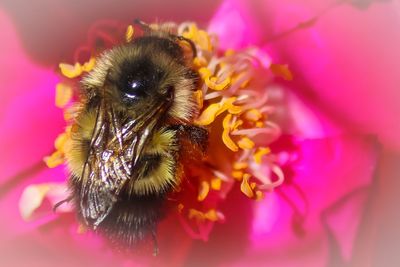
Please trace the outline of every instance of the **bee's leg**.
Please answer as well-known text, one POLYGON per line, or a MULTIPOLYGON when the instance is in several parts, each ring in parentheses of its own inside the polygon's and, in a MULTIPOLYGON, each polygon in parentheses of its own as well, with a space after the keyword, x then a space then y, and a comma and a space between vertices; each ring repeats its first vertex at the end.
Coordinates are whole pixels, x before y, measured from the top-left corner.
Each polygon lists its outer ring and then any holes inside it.
POLYGON ((181 124, 179 125, 173 125, 168 128, 178 131, 177 132, 179 137, 182 138, 186 139, 186 141, 188 141, 193 145, 197 146, 200 150, 201 152, 205 153, 207 149, 208 142, 208 138, 209 134, 207 129, 199 126, 191 125, 185 125, 181 124))
POLYGON ((56 203, 53 208, 53 212, 57 212, 56 211, 62 204, 67 203, 73 199, 73 197, 71 196, 67 198, 56 203))

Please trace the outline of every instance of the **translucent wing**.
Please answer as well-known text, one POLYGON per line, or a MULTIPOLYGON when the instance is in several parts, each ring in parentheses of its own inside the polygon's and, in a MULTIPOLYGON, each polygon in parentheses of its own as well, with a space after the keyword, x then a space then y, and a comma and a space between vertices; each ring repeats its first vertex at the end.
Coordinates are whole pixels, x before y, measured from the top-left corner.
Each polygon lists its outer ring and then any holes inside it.
POLYGON ((104 102, 99 106, 97 115, 96 124, 94 129, 89 153, 83 170, 82 179, 82 186, 80 202, 81 213, 87 224, 96 228, 110 212, 118 197, 125 183, 130 179, 134 179, 135 175, 133 171, 146 141, 155 124, 154 115, 155 112, 149 111, 135 120, 129 120, 125 122, 115 116, 112 105, 108 104, 104 102))

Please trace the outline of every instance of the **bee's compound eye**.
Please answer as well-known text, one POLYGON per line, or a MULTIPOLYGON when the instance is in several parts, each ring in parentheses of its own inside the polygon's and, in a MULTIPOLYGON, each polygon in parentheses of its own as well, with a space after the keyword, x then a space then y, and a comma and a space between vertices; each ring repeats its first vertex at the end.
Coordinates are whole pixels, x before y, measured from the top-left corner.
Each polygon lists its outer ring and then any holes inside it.
POLYGON ((126 97, 130 99, 134 99, 145 95, 146 93, 146 89, 144 81, 138 80, 130 80, 124 89, 124 93, 126 97))

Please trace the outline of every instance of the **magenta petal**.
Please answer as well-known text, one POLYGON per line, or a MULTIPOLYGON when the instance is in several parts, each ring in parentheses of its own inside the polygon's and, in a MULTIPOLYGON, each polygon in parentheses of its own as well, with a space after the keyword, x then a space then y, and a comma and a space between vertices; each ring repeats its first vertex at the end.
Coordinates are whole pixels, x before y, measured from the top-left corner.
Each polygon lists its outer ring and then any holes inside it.
POLYGON ((54 89, 57 82, 57 78, 53 69, 45 69, 36 65, 29 60, 20 45, 13 26, 4 13, 0 11, 0 31, 7 37, 2 39, 0 53, 0 57, 2 61, 0 65, 0 87, 2 91, 2 96, 0 100, 0 146, 2 151, 0 158, 0 168, 2 172, 2 177, 0 183, 12 176, 38 162, 46 155, 52 151, 54 139, 62 130, 64 124, 61 111, 54 107, 54 89))
MULTIPOLYGON (((400 45, 400 23, 399 4, 395 0, 381 3, 372 3, 369 8, 362 10, 350 5, 342 4, 326 13, 310 28, 297 31, 275 42, 268 44, 269 48, 274 50, 280 57, 282 61, 286 62, 291 66, 296 78, 297 90, 300 94, 317 104, 319 108, 338 120, 349 129, 378 134, 381 141, 386 145, 400 148, 400 125, 398 121, 400 110, 398 103, 400 98, 400 77, 398 73, 400 66, 400 54, 397 49, 400 45)), ((329 5, 326 1, 293 1, 289 0, 284 3, 273 1, 266 1, 265 14, 271 14, 270 19, 272 24, 279 25, 275 32, 284 31, 313 16, 329 5), (293 6, 290 14, 286 11, 289 4, 293 6)))
POLYGON ((255 23, 253 14, 251 12, 243 1, 234 1, 224 1, 215 14, 209 25, 209 31, 218 35, 219 41, 219 48, 224 50, 229 49, 236 49, 245 47, 256 42, 260 39, 260 35, 262 31, 255 23))
POLYGON ((267 0, 258 2, 235 0, 226 0, 212 21, 210 29, 222 36, 221 43, 223 48, 239 48, 254 44, 265 47, 274 57, 274 61, 288 63, 293 72, 295 78, 293 82, 296 92, 348 129, 376 134, 385 145, 400 148, 400 125, 398 121, 400 110, 398 103, 400 96, 400 77, 398 73, 400 66, 400 54, 397 49, 400 45, 400 18, 398 1, 376 1, 361 10, 357 5, 344 4, 334 5, 340 1, 300 0, 285 0, 279 1, 267 0), (295 28, 305 22, 309 22, 308 26, 283 36, 281 34, 295 28), (317 15, 321 15, 318 20, 311 21, 317 15))
POLYGON ((266 264, 275 264, 281 266, 326 266, 329 259, 342 262, 349 261, 351 257, 354 242, 365 206, 370 191, 376 165, 378 149, 374 138, 358 136, 339 136, 335 138, 313 139, 297 142, 299 150, 297 159, 291 166, 293 175, 287 183, 278 189, 263 201, 255 205, 255 217, 253 223, 253 230, 251 234, 252 248, 248 250, 247 264, 259 266, 266 264))

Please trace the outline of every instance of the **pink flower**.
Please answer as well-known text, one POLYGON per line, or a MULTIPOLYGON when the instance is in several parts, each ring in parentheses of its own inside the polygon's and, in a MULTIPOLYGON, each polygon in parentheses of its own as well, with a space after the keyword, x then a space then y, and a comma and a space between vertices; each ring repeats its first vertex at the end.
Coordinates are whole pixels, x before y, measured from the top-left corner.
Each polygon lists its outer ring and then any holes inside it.
MULTIPOLYGON (((398 2, 371 3, 363 8, 355 1, 334 6, 331 1, 262 1, 252 4, 247 1, 229 0, 221 3, 210 22, 210 31, 218 32, 222 48, 241 48, 253 45, 260 47, 277 62, 288 64, 295 78, 292 82, 277 81, 278 118, 284 134, 273 146, 286 177, 285 183, 260 202, 246 198, 237 186, 232 189, 221 208, 226 218, 225 224, 216 224, 207 242, 191 240, 172 216, 160 225, 160 256, 150 259, 146 250, 132 255, 122 255, 102 245, 94 234, 76 234, 77 225, 72 214, 61 215, 49 214, 49 206, 40 208, 45 215, 32 222, 22 221, 18 209, 18 203, 24 188, 33 183, 62 181, 66 178, 63 168, 43 169, 37 163, 51 151, 55 137, 63 130, 64 123, 61 112, 54 107, 54 88, 59 79, 53 69, 59 61, 71 60, 74 49, 83 42, 87 27, 95 20, 108 14, 115 19, 128 19, 136 14, 135 5, 110 10, 101 5, 97 14, 89 8, 76 11, 69 4, 59 3, 44 17, 57 17, 59 25, 43 20, 42 27, 27 27, 20 10, 9 4, 0 9, 0 32, 7 37, 2 40, 0 85, 3 91, 0 108, 2 158, 0 162, 3 177, 0 181, 0 205, 3 215, 0 230, 0 264, 7 266, 23 266, 28 264, 42 266, 102 266, 181 265, 276 266, 340 266, 346 264, 357 266, 371 266, 380 262, 392 263, 391 259, 382 256, 387 238, 376 238, 368 232, 374 229, 378 234, 396 232, 385 219, 399 219, 381 208, 390 206, 395 199, 384 195, 397 192, 390 187, 400 147, 400 128, 397 122, 400 80, 396 74, 400 61, 399 54, 396 50, 400 43, 398 2), (384 223, 389 228, 384 231, 377 228, 377 223, 384 223), (306 22, 301 29, 289 31, 302 22, 306 22), (40 36, 36 30, 44 27, 48 30, 40 36), (375 247, 378 251, 369 258, 365 258, 375 247), (377 183, 382 186, 377 197, 375 190, 377 183), (287 31, 288 35, 278 35, 287 31)), ((174 1, 175 7, 161 11, 175 19, 186 19, 206 21, 211 11, 183 13, 181 3, 174 1)), ((205 2, 197 4, 204 9, 205 2)), ((140 9, 145 12, 149 5, 140 9)))

